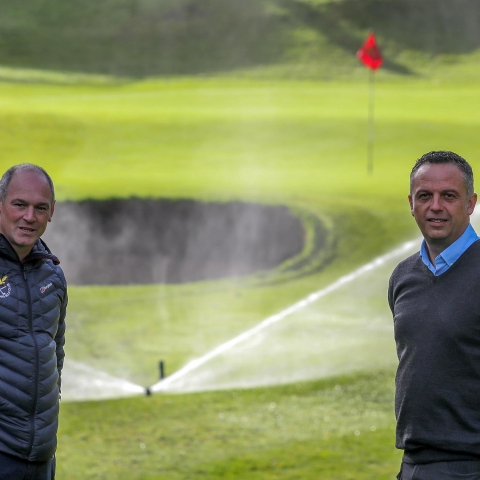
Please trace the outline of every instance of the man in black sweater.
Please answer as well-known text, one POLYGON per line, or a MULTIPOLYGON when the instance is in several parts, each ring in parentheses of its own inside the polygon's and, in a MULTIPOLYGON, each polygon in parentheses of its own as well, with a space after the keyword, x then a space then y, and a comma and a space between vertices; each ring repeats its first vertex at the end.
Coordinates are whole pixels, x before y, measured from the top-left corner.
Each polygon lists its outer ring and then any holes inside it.
POLYGON ((396 378, 395 410, 397 421, 396 447, 404 450, 401 470, 397 478, 401 480, 480 480, 480 242, 469 221, 478 198, 473 189, 473 173, 469 164, 460 156, 452 152, 437 151, 425 154, 416 163, 411 173, 409 199, 411 211, 424 238, 420 251, 399 264, 390 278, 388 298, 394 319, 395 338, 399 363, 396 378))

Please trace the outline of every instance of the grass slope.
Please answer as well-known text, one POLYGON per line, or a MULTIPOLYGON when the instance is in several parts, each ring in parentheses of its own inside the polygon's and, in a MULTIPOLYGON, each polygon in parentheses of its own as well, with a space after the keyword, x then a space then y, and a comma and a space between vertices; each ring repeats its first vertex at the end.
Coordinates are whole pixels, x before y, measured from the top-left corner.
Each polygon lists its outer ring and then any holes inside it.
POLYGON ((332 77, 331 60, 343 65, 343 72, 351 76, 356 64, 354 55, 369 28, 375 28, 386 55, 384 69, 404 75, 414 75, 425 61, 438 56, 452 60, 454 55, 470 53, 480 47, 480 8, 476 0, 465 0, 453 3, 448 0, 320 0, 85 0, 81 2, 65 2, 61 0, 3 0, 0 6, 0 62, 11 67, 39 68, 138 76, 161 74, 171 75, 228 71, 251 66, 292 64, 297 74, 336 78, 342 69, 336 68, 332 77))

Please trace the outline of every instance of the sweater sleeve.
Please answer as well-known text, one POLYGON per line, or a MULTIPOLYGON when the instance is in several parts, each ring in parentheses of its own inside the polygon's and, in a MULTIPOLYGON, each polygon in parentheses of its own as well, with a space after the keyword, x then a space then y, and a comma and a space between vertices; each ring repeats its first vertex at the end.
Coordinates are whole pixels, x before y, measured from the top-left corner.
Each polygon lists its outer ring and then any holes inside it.
POLYGON ((394 278, 396 271, 396 269, 392 274, 389 280, 388 293, 388 301, 390 309, 392 313, 392 316, 394 313, 394 300, 393 296, 394 288, 394 278))

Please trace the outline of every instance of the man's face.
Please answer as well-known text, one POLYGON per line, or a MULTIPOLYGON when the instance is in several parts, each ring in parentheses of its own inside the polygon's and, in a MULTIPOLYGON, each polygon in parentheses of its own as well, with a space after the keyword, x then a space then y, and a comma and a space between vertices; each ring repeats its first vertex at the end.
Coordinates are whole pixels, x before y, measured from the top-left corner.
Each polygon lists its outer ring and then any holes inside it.
POLYGON ((412 192, 409 196, 411 211, 429 247, 433 247, 439 253, 450 245, 462 235, 468 225, 476 203, 478 195, 474 194, 468 199, 462 171, 455 164, 431 164, 427 163, 420 167, 413 179, 412 192))
POLYGON ((5 201, 0 203, 0 232, 4 235, 22 260, 30 252, 35 242, 39 239, 46 229, 47 223, 51 220, 54 209, 51 190, 48 182, 44 175, 34 170, 24 170, 15 172, 9 186, 5 201))

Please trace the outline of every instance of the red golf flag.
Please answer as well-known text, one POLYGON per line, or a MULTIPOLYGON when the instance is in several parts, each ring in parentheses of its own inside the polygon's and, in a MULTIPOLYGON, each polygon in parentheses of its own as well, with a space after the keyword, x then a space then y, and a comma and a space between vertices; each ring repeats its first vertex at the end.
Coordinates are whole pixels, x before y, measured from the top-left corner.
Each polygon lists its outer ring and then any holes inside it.
POLYGON ((380 51, 376 43, 375 36, 373 33, 370 33, 366 40, 357 53, 357 57, 365 64, 365 66, 373 70, 378 69, 382 65, 383 59, 380 51))

